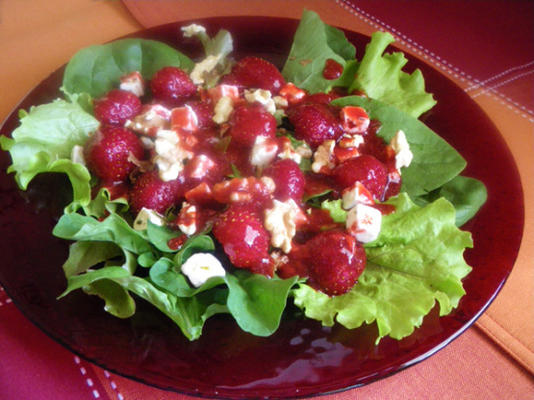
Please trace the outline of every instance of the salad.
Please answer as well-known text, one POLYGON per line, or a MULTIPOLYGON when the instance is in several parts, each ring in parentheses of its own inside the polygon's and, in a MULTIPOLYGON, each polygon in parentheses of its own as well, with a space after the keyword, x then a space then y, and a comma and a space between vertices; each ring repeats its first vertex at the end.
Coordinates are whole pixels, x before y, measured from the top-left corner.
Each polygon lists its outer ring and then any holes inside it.
POLYGON ((164 43, 141 39, 125 39, 80 50, 65 67, 61 99, 20 111, 20 125, 9 137, 0 137, 1 148, 11 153, 12 165, 8 168, 23 191, 38 173, 66 173, 72 185, 72 198, 52 231, 55 236, 71 241, 68 257, 63 266, 67 284, 59 299, 78 289, 103 299, 106 311, 122 319, 134 315, 138 299, 146 300, 174 321, 188 340, 199 339, 206 320, 217 314, 230 314, 243 331, 267 337, 277 330, 283 314, 315 319, 328 326, 338 323, 350 329, 375 322, 379 328, 377 342, 386 335, 398 340, 411 334, 437 302, 442 316, 451 312, 465 293, 461 281, 471 270, 462 256, 465 249, 473 245, 470 233, 459 229, 486 201, 486 189, 479 180, 459 175, 467 164, 460 154, 417 118, 436 104, 418 70, 410 74, 401 71, 407 61, 402 53, 383 53, 394 38, 387 33, 375 32, 361 57, 341 31, 323 23, 315 12, 305 11, 294 37, 291 50, 281 71, 267 60, 251 56, 233 60, 231 34, 223 29, 211 38, 203 27, 195 24, 182 28, 184 37, 201 42, 206 56, 196 61, 164 43))

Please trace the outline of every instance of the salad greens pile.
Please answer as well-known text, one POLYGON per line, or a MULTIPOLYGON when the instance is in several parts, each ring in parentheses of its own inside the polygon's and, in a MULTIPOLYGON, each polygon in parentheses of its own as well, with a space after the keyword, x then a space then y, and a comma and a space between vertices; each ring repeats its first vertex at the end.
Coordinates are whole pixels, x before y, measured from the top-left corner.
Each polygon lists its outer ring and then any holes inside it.
MULTIPOLYGON (((336 106, 359 105, 382 124, 378 134, 388 141, 400 128, 405 132, 414 156, 412 164, 403 170, 403 192, 387 202, 396 207, 396 212, 384 216, 379 239, 365 245, 368 262, 365 270, 352 290, 345 295, 332 297, 313 289, 302 279, 267 278, 244 270, 230 270, 226 276, 212 278, 199 288, 192 287, 180 270, 182 263, 194 252, 213 252, 217 248, 208 231, 190 237, 178 252, 170 249, 167 242, 182 233, 149 222, 145 230, 133 230, 127 200, 120 198, 112 200, 106 188, 91 196, 95 183, 86 167, 71 158, 73 146, 82 146, 99 125, 92 113, 92 101, 118 85, 120 76, 138 70, 147 81, 160 67, 172 65, 190 72, 196 63, 177 50, 160 42, 138 39, 127 39, 85 49, 76 54, 66 67, 62 89, 65 98, 20 112, 20 126, 8 137, 0 137, 0 146, 11 153, 12 165, 8 168, 23 191, 37 174, 53 172, 66 173, 72 183, 73 197, 53 230, 55 236, 72 241, 64 268, 68 285, 60 298, 77 289, 104 299, 106 311, 120 318, 128 318, 136 312, 136 296, 149 302, 174 321, 189 340, 198 339, 207 318, 220 313, 230 314, 244 331, 265 337, 277 330, 289 297, 309 317, 331 327, 336 321, 349 329, 376 322, 379 333, 377 340, 387 335, 397 339, 410 335, 437 301, 441 316, 450 313, 465 293, 461 281, 471 270, 463 258, 464 249, 473 246, 471 235, 457 228, 473 216, 486 200, 486 189, 480 181, 459 175, 467 164, 460 154, 417 118, 436 103, 427 91, 420 70, 409 74, 401 71, 407 61, 402 53, 383 54, 394 38, 386 33, 375 33, 361 58, 357 58, 355 48, 340 30, 324 24, 313 11, 305 11, 294 38, 290 53, 282 70, 285 80, 311 92, 326 92, 335 87, 364 91, 370 97, 350 96, 333 101, 336 106), (325 80, 322 73, 326 59, 334 59, 345 68, 338 80, 325 80)), ((223 49, 226 57, 232 40, 225 30, 213 39, 204 38, 205 49, 223 49)), ((328 210, 336 221, 343 222, 347 216, 339 201, 323 201, 317 205, 328 210)))

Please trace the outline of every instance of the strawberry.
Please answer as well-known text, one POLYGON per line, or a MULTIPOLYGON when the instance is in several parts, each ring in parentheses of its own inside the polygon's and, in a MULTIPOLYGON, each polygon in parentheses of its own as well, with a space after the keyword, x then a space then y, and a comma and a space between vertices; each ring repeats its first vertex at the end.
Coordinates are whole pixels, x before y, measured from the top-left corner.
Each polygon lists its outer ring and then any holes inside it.
POLYGON ((214 110, 212 103, 205 102, 199 101, 191 101, 186 104, 191 107, 195 113, 197 117, 198 121, 198 126, 200 129, 207 128, 212 128, 216 126, 213 120, 214 110))
POLYGON ((374 157, 370 155, 365 154, 358 157, 350 159, 338 165, 333 171, 333 177, 337 184, 343 189, 353 185, 357 181, 364 185, 371 193, 376 200, 382 200, 388 180, 388 172, 386 166, 374 157))
POLYGON ((239 106, 235 109, 229 121, 230 127, 230 135, 235 143, 244 146, 251 147, 254 143, 257 136, 274 137, 276 130, 276 119, 259 104, 249 104, 239 106))
POLYGON ((349 291, 356 283, 358 278, 364 270, 366 262, 365 249, 350 235, 341 231, 332 230, 320 233, 305 244, 309 252, 310 274, 312 281, 318 285, 319 289, 330 296, 335 296, 343 294, 349 291))
POLYGON ((276 189, 274 195, 277 199, 284 201, 292 198, 298 203, 299 203, 304 193, 305 177, 303 173, 296 162, 290 159, 282 159, 275 162, 265 170, 264 175, 272 178, 276 185, 276 189))
POLYGON ((94 101, 94 112, 96 119, 104 124, 123 125, 125 121, 134 117, 140 112, 142 105, 138 97, 132 93, 124 90, 113 89, 106 94, 105 96, 94 101))
POLYGON ((250 56, 242 59, 234 65, 230 73, 223 78, 223 83, 226 83, 247 88, 254 88, 263 89, 271 91, 273 95, 278 93, 285 84, 285 81, 281 74, 275 65, 263 59, 256 57, 250 56))
POLYGON ((133 212, 137 213, 143 208, 151 209, 160 213, 165 213, 167 209, 181 201, 185 190, 184 178, 180 176, 176 179, 171 181, 164 181, 160 179, 157 171, 153 170, 144 173, 137 178, 129 193, 130 199, 130 205, 133 212))
POLYGON ((311 103, 305 102, 293 107, 288 110, 288 117, 295 130, 295 135, 298 139, 306 141, 311 147, 316 148, 326 140, 337 140, 343 133, 340 122, 336 116, 327 105, 320 103, 311 103))
POLYGON ((132 132, 124 128, 111 126, 107 125, 100 128, 87 143, 84 150, 84 155, 90 170, 102 180, 113 182, 126 180, 128 176, 136 167, 133 160, 140 160, 144 158, 144 149, 142 144, 138 137, 132 132))
POLYGON ((255 207, 248 204, 233 204, 224 212, 218 216, 213 227, 213 233, 215 237, 223 246, 225 252, 234 266, 250 270, 252 272, 272 276, 274 272, 274 265, 271 261, 268 252, 270 240, 269 234, 264 227, 262 222, 261 215, 255 207))
POLYGON ((327 105, 332 101, 335 99, 340 97, 340 95, 332 91, 328 93, 323 93, 321 92, 310 95, 309 95, 305 98, 305 102, 310 103, 318 103, 327 105))
POLYGON ((179 68, 175 67, 165 67, 157 71, 150 82, 150 88, 155 99, 171 105, 181 105, 189 98, 196 94, 197 90, 196 85, 191 80, 186 72, 179 68))

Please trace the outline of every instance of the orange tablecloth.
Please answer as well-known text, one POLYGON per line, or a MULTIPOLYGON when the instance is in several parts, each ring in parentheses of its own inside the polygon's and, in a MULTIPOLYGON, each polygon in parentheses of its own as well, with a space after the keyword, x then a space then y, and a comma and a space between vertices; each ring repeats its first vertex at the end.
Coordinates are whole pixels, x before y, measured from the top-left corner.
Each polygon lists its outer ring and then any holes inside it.
MULTIPOLYGON (((362 388, 329 396, 333 399, 365 398, 372 399, 437 399, 478 398, 495 399, 510 398, 525 399, 534 397, 534 263, 534 116, 531 92, 530 103, 503 95, 497 88, 517 81, 532 89, 532 64, 527 64, 482 81, 442 59, 435 49, 426 49, 409 36, 377 17, 368 2, 316 0, 303 1, 217 0, 188 1, 152 0, 148 1, 76 0, 0 1, 0 81, 2 92, 0 99, 0 118, 4 118, 30 89, 67 60, 78 49, 90 44, 101 43, 150 25, 178 20, 219 15, 267 15, 299 18, 303 6, 317 11, 326 22, 368 34, 377 29, 391 30, 399 39, 396 44, 435 66, 468 92, 488 114, 502 133, 516 160, 523 184, 526 215, 524 238, 514 270, 495 302, 473 327, 444 349, 426 361, 388 378, 362 388)), ((151 388, 110 373, 75 356, 44 335, 20 314, 4 291, 0 287, 0 399, 23 399, 184 399, 188 397, 151 388)))

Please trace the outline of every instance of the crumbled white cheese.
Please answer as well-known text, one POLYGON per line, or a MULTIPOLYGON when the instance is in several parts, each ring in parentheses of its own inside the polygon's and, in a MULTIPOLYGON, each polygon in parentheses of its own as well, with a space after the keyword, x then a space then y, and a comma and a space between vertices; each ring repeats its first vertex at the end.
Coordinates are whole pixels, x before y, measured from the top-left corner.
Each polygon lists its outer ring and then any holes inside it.
POLYGON ((335 140, 326 140, 318 147, 314 154, 314 160, 311 167, 313 172, 319 173, 324 166, 330 169, 334 167, 332 160, 333 153, 335 145, 335 140))
POLYGON ((366 204, 370 205, 374 204, 374 201, 372 195, 366 187, 358 181, 356 181, 352 186, 343 190, 342 195, 343 208, 346 210, 349 210, 358 204, 366 204))
POLYGON ((180 142, 180 138, 175 131, 160 129, 157 133, 154 148, 156 155, 153 159, 158 167, 160 178, 164 181, 169 181, 177 178, 180 172, 183 170, 185 161, 193 157, 193 153, 183 148, 180 142))
POLYGON ((225 269, 216 257, 209 253, 196 253, 189 257, 181 267, 181 271, 189 280, 194 287, 200 287, 212 277, 224 277, 226 273, 225 269))
POLYGON ((196 222, 197 218, 197 207, 188 203, 184 201, 178 217, 178 226, 181 232, 189 236, 194 235, 197 230, 197 226, 196 222))
POLYGON ((179 129, 191 132, 197 131, 199 122, 197 115, 191 106, 186 104, 182 107, 178 107, 171 110, 171 129, 179 129))
POLYGON ((187 168, 192 167, 189 174, 190 177, 196 179, 202 179, 207 174, 209 170, 216 166, 216 163, 207 156, 203 154, 199 154, 193 158, 187 168))
POLYGON ((206 34, 206 28, 202 26, 194 23, 187 26, 182 27, 181 29, 183 33, 183 36, 187 38, 193 37, 199 34, 206 34))
POLYGON ((302 211, 293 199, 282 202, 275 199, 273 202, 273 208, 265 210, 264 226, 271 234, 271 244, 273 247, 280 248, 286 254, 290 252, 292 247, 292 240, 296 232, 296 225, 299 218, 302 218, 302 211))
POLYGON ((354 106, 347 106, 342 108, 341 112, 341 116, 342 124, 344 131, 351 133, 362 133, 366 131, 369 126, 370 122, 370 118, 366 112, 362 107, 354 106))
POLYGON ((396 169, 400 172, 401 167, 407 167, 410 165, 413 158, 413 154, 411 151, 404 132, 400 129, 391 140, 390 145, 396 153, 396 158, 395 156, 396 164, 395 162, 396 169))
POLYGON ((85 166, 86 162, 84 156, 84 150, 83 146, 78 145, 74 145, 71 152, 71 161, 85 166))
POLYGON ((120 82, 119 89, 130 92, 139 97, 144 96, 144 80, 139 72, 135 71, 124 76, 120 78, 120 82))
POLYGON ((222 96, 218 101, 215 106, 214 111, 213 121, 218 124, 222 124, 228 120, 233 110, 233 102, 232 98, 227 96, 222 96))
POLYGON ((257 136, 255 140, 254 144, 251 150, 251 154, 250 159, 251 165, 258 167, 263 167, 269 164, 276 156, 278 150, 278 146, 275 141, 271 139, 264 136, 257 136))
POLYGON ((230 97, 234 101, 239 99, 239 90, 238 86, 225 84, 220 84, 216 86, 208 89, 208 95, 215 105, 221 97, 230 97))
POLYGON ((209 55, 203 60, 195 65, 191 73, 190 72, 190 77, 194 84, 199 85, 205 83, 205 74, 207 74, 214 70, 221 59, 223 55, 219 54, 217 55, 209 55))
POLYGON ((162 215, 153 210, 149 209, 143 207, 139 212, 136 217, 133 224, 133 228, 139 231, 147 229, 148 221, 155 225, 162 226, 165 224, 165 220, 162 215))
POLYGON ((347 214, 346 227, 347 231, 355 237, 359 242, 366 243, 376 240, 380 232, 381 227, 382 215, 379 210, 366 204, 358 203, 356 206, 350 209, 347 214))
POLYGON ((258 102, 258 103, 262 104, 269 113, 274 114, 276 110, 276 106, 271 93, 269 90, 261 89, 252 89, 250 90, 245 90, 244 95, 245 99, 250 103, 258 102))

